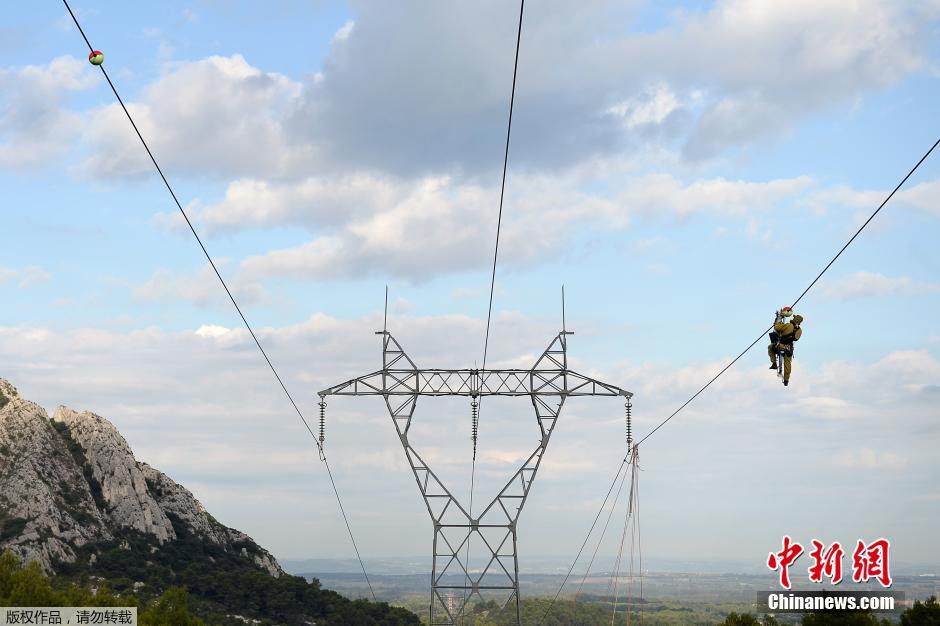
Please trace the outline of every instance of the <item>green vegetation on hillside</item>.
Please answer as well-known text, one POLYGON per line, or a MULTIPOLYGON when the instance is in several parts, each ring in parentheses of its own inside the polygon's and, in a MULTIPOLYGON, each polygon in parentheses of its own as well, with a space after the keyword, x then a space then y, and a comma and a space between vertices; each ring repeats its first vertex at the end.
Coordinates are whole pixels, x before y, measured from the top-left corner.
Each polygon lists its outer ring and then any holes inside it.
POLYGON ((23 567, 12 552, 7 551, 0 558, 0 606, 50 607, 61 606, 118 607, 137 607, 139 626, 201 626, 205 623, 190 613, 188 595, 185 589, 171 587, 160 596, 147 603, 142 603, 137 597, 116 595, 103 584, 94 591, 72 584, 56 588, 35 562, 23 567))
POLYGON ((916 601, 913 606, 902 613, 900 622, 902 626, 940 626, 940 604, 935 596, 930 598, 925 602, 916 601))
MULTIPOLYGON (((213 575, 220 581, 218 585, 211 585, 204 579, 199 590, 190 590, 185 587, 170 585, 158 593, 136 593, 126 576, 117 576, 113 580, 124 589, 120 593, 111 585, 108 576, 104 580, 86 573, 85 577, 49 579, 35 562, 22 567, 16 556, 8 551, 0 557, 0 606, 89 606, 110 607, 137 606, 140 626, 200 626, 204 624, 244 624, 244 620, 234 617, 239 614, 259 620, 258 625, 313 623, 328 625, 348 624, 401 626, 420 624, 416 616, 404 610, 361 600, 351 601, 333 592, 321 590, 318 583, 309 584, 301 577, 287 576, 276 579, 261 572, 247 575, 217 570, 213 575)), ((108 568, 121 567, 113 557, 108 568)), ((190 575, 184 574, 179 578, 200 580, 190 575)), ((135 558, 129 557, 122 562, 132 563, 135 558)))
MULTIPOLYGON (((632 605, 632 614, 628 615, 626 603, 621 599, 614 622, 614 626, 625 626, 629 624, 651 626, 695 626, 720 623, 731 610, 746 611, 753 605, 747 603, 716 604, 712 603, 686 603, 674 601, 640 601, 632 605)), ((521 622, 523 626, 583 626, 610 625, 614 606, 609 599, 599 599, 575 601, 565 598, 559 599, 552 604, 549 597, 523 597, 521 604, 521 622), (550 603, 551 611, 545 615, 550 603)), ((460 622, 461 626, 516 626, 514 604, 502 612, 494 602, 485 602, 472 605, 460 622)), ((419 614, 426 624, 428 615, 427 599, 415 599, 404 605, 419 614)), ((739 626, 752 626, 749 622, 739 626)))
MULTIPOLYGON (((800 621, 801 626, 890 626, 892 622, 884 617, 880 617, 868 611, 859 610, 855 611, 838 610, 804 613, 800 621)), ((940 605, 935 597, 931 597, 925 602, 915 601, 914 605, 901 613, 899 622, 903 626, 940 626, 940 605)), ((719 626, 775 626, 779 623, 773 617, 763 616, 759 618, 749 614, 742 614, 730 613, 727 617, 719 626)))
MULTIPOLYGON (((632 605, 632 615, 628 615, 622 602, 613 623, 617 626, 632 624, 639 626, 785 626, 791 624, 806 626, 885 626, 891 623, 897 624, 898 616, 893 616, 890 622, 881 615, 862 611, 835 611, 803 614, 764 615, 748 613, 755 606, 750 603, 723 603, 644 600, 632 605)), ((547 598, 523 598, 521 605, 521 623, 525 626, 594 626, 600 624, 610 625, 613 607, 610 601, 595 596, 592 600, 576 602, 570 599, 559 599, 552 606, 551 612, 546 616, 546 611, 551 601, 547 598)), ((514 606, 502 613, 494 603, 479 603, 469 608, 465 618, 460 621, 461 626, 516 626, 514 606)), ((940 605, 934 597, 925 602, 917 602, 899 615, 901 626, 940 626, 940 605)), ((421 615, 423 621, 427 624, 427 603, 416 598, 407 606, 421 615)))
POLYGON ((176 587, 186 587, 193 613, 213 624, 243 623, 228 616, 239 615, 276 624, 298 624, 315 620, 318 625, 352 624, 402 626, 420 624, 417 616, 403 609, 363 600, 350 600, 335 592, 321 589, 318 579, 308 583, 303 577, 287 575, 275 578, 254 564, 250 558, 260 550, 254 542, 243 542, 230 551, 194 535, 184 523, 174 516, 169 515, 178 539, 161 545, 155 543, 152 537, 128 530, 112 541, 82 548, 75 563, 57 563, 55 567, 61 578, 86 586, 96 577, 103 577, 116 592, 132 593, 136 583, 144 583, 137 592, 138 597, 145 597, 176 587), (248 557, 238 554, 243 547, 248 557))
POLYGON ((773 616, 763 616, 759 618, 747 613, 741 614, 731 612, 719 626, 777 626, 778 622, 773 616))

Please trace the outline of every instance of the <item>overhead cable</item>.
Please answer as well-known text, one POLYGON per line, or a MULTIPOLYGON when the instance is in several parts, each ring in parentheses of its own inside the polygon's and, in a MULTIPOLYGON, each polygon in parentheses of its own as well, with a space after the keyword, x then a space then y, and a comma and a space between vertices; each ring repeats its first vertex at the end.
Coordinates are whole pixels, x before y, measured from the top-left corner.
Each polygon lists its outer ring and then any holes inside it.
MULTIPOLYGON (((858 236, 864 229, 900 189, 921 165, 940 144, 939 138, 917 162, 888 195, 877 208, 833 257, 792 304, 791 308, 795 307, 858 236)), ((742 351, 671 414, 667 417, 634 445, 638 445, 644 442, 673 418, 693 401, 758 343, 762 340, 773 327, 771 326, 764 330, 742 351)), ((606 504, 606 499, 601 506, 576 558, 572 565, 561 586, 551 601, 543 619, 547 616, 564 587, 583 549, 595 527, 596 523, 606 504)), ((628 459, 626 457, 618 467, 611 489, 615 483, 628 459)))
MULTIPOLYGON (((186 212, 140 131, 104 66, 104 64, 97 65, 105 78, 173 200, 218 279, 261 354, 274 376, 277 382, 306 429, 315 442, 321 457, 326 467, 331 484, 364 576, 369 587, 373 600, 377 599, 367 574, 354 537, 323 447, 292 396, 241 309, 186 212)), ((91 52, 95 51, 67 0, 62 1, 91 52)))
MULTIPOLYGON (((491 278, 481 374, 485 376, 485 368, 487 359, 497 264, 506 179, 514 102, 524 9, 524 0, 520 0, 520 7, 515 50, 513 74, 503 161, 498 212, 496 233, 491 278)), ((476 408, 475 418, 473 424, 473 445, 469 510, 472 514, 475 479, 475 468, 477 452, 477 436, 480 413, 482 409, 482 397, 476 408)), ((469 567, 470 543, 468 540, 466 553, 468 568, 465 581, 469 579, 469 567)))
MULTIPOLYGON (((827 264, 792 304, 791 308, 795 307, 858 236, 929 156, 940 143, 939 138, 888 195, 884 200, 827 264)), ((772 330, 772 326, 763 331, 755 340, 677 409, 637 442, 637 445, 645 441, 681 411, 731 367, 763 338, 766 333, 772 330)))

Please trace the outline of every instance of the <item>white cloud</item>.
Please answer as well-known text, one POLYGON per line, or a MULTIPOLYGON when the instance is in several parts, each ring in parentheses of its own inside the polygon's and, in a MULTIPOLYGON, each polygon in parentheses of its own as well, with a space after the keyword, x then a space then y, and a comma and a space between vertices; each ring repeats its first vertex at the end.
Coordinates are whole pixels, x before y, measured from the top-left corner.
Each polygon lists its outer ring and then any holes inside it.
MULTIPOLYGON (((494 234, 498 189, 451 176, 430 176, 414 180, 373 174, 360 174, 351 176, 307 178, 297 182, 270 183, 247 178, 230 184, 222 201, 202 207, 191 206, 191 214, 206 232, 213 233, 257 227, 298 225, 316 233, 315 237, 301 245, 243 259, 241 269, 248 281, 276 275, 309 278, 361 277, 379 273, 420 281, 436 275, 475 269, 490 261, 479 253, 481 242, 489 242, 494 234)), ((596 229, 623 229, 634 216, 687 218, 698 213, 754 220, 760 214, 795 200, 813 183, 807 176, 759 182, 701 179, 686 183, 670 175, 629 175, 629 162, 589 163, 552 176, 528 173, 517 175, 507 193, 501 242, 505 264, 520 267, 558 257, 578 234, 596 229)), ((179 222, 173 214, 164 221, 179 222)))
MULTIPOLYGON (((128 109, 164 170, 183 175, 257 176, 282 174, 311 163, 313 147, 293 142, 280 121, 298 95, 300 86, 281 74, 265 72, 248 64, 242 56, 236 54, 230 57, 213 56, 203 60, 173 65, 167 73, 147 87, 140 102, 128 102, 128 109)), ((94 155, 83 163, 82 169, 87 175, 103 178, 149 174, 153 167, 118 104, 111 104, 91 114, 84 126, 84 139, 93 147, 94 155)))
MULTIPOLYGON (((376 175, 363 173, 333 178, 308 178, 293 183, 277 183, 252 178, 235 180, 228 185, 223 200, 203 207, 197 205, 190 208, 190 212, 206 229, 209 234, 259 227, 279 226, 289 224, 300 224, 311 228, 344 224, 360 217, 378 213, 406 200, 409 190, 406 184, 376 175)), ((160 221, 182 226, 182 218, 175 212, 161 215, 160 221)))
POLYGON ((940 216, 940 179, 920 183, 906 190, 899 192, 899 200, 917 208, 928 212, 936 216, 940 216))
MULTIPOLYGON (((878 0, 841 0, 837 2, 723 0, 704 11, 675 12, 663 27, 651 32, 616 30, 611 24, 629 23, 635 6, 599 0, 575 5, 560 3, 526 13, 512 157, 516 167, 555 170, 596 158, 620 154, 658 138, 682 145, 685 156, 699 160, 779 134, 813 113, 854 101, 926 67, 934 13, 921 5, 878 0)), ((129 107, 160 162, 176 176, 302 177, 313 168, 335 171, 366 170, 410 177, 445 174, 474 175, 498 170, 503 134, 515 33, 515 11, 505 3, 489 0, 456 8, 415 2, 353 4, 354 17, 336 32, 326 60, 305 83, 251 66, 240 54, 172 64, 129 107)), ((0 78, 13 103, 0 127, 9 136, 1 154, 4 163, 15 166, 41 162, 67 148, 76 127, 95 153, 81 168, 92 177, 138 176, 151 168, 117 104, 81 113, 64 108, 62 91, 88 88, 99 76, 79 60, 63 56, 46 66, 2 71, 0 78)))
POLYGON ((730 146, 746 145, 783 132, 801 118, 839 103, 850 102, 868 92, 885 87, 926 64, 930 13, 917 5, 876 0, 846 0, 822 3, 805 0, 783 4, 771 1, 722 0, 706 12, 688 12, 675 22, 677 26, 625 44, 626 52, 650 59, 654 68, 674 74, 676 82, 685 80, 702 85, 712 100, 694 126, 684 150, 691 159, 711 156, 730 146))
MULTIPOLYGON (((555 170, 601 156, 610 156, 650 140, 649 127, 660 127, 670 142, 679 136, 686 155, 695 159, 717 155, 730 146, 747 145, 784 131, 808 115, 850 102, 925 66, 930 21, 915 8, 881 0, 848 0, 833 3, 724 0, 704 12, 680 12, 659 31, 644 33, 611 30, 610 12, 627 19, 631 8, 600 1, 575 6, 562 3, 526 15, 512 156, 516 166, 555 170)), ((181 174, 301 176, 313 166, 334 171, 365 170, 408 176, 496 171, 503 132, 516 17, 507 5, 491 0, 456 9, 416 2, 354 5, 355 18, 338 29, 323 67, 304 84, 249 66, 240 55, 176 64, 130 106, 162 162, 181 174)), ((91 115, 86 137, 98 151, 86 168, 97 176, 135 175, 149 167, 115 105, 91 115)))
POLYGON ((889 277, 879 273, 860 271, 846 277, 838 279, 825 288, 826 293, 830 296, 844 301, 848 300, 866 298, 913 296, 940 292, 940 284, 927 282, 919 282, 907 277, 889 277))
MULTIPOLYGON (((228 307, 229 303, 211 266, 207 264, 193 275, 177 275, 165 269, 158 270, 144 283, 133 289, 133 299, 142 302, 170 302, 183 300, 201 307, 222 305, 228 307)), ((263 288, 256 283, 241 281, 237 278, 227 281, 236 299, 240 304, 247 305, 257 304, 265 295, 263 288)), ((217 267, 224 268, 225 260, 216 260, 217 267)))
POLYGON ((45 65, 27 65, 18 69, 0 69, 0 166, 17 169, 43 164, 64 154, 84 123, 80 115, 64 107, 70 93, 88 89, 96 84, 101 76, 87 64, 71 56, 60 56, 45 65))
MULTIPOLYGON (((193 331, 169 332, 154 328, 120 332, 86 329, 63 332, 28 327, 0 328, 0 375, 16 383, 23 395, 49 407, 62 403, 104 414, 124 432, 138 456, 188 485, 198 485, 207 508, 226 523, 251 531, 262 544, 282 553, 304 554, 328 544, 330 556, 346 551, 345 531, 330 505, 332 494, 310 441, 245 331, 208 320, 193 331), (299 515, 321 529, 315 547, 305 532, 309 526, 282 523, 299 515), (267 521, 253 519, 254 501, 264 499, 267 521)), ((891 353, 872 363, 830 362, 818 370, 796 369, 792 386, 784 389, 760 359, 731 370, 645 445, 648 510, 657 510, 656 494, 704 477, 688 475, 689 459, 701 458, 703 441, 714 441, 723 454, 709 455, 710 483, 740 485, 743 466, 753 481, 779 480, 779 453, 785 451, 795 482, 832 469, 835 458, 845 467, 920 468, 934 458, 929 446, 937 432, 935 396, 924 387, 940 379, 940 362, 927 351, 891 353), (905 427, 895 429, 891 449, 876 448, 870 433, 901 416, 905 427)), ((349 513, 367 554, 386 555, 388 534, 394 532, 399 553, 424 553, 428 539, 422 509, 381 398, 331 397, 327 411, 327 449, 349 513)), ((595 501, 623 453, 622 403, 610 399, 573 399, 566 407, 527 511, 527 541, 537 553, 556 542, 558 525, 582 528, 588 520, 581 513, 561 514, 543 528, 539 512, 563 499, 576 511, 595 501)), ((381 316, 345 320, 318 314, 299 324, 259 330, 259 338, 314 427, 316 391, 376 368, 380 358, 379 339, 371 333, 381 326, 381 316)), ((724 359, 682 367, 630 364, 598 372, 585 365, 577 334, 569 345, 574 368, 635 391, 636 433, 644 434, 723 365, 724 359)), ((458 493, 465 494, 469 473, 469 407, 466 399, 420 399, 411 441, 458 493)), ((506 480, 513 464, 534 447, 538 430, 526 401, 487 401, 482 414, 477 494, 481 502, 506 480)), ((420 367, 467 367, 478 352, 485 321, 458 316, 412 317, 393 315, 388 325, 420 367)), ((494 339, 505 361, 526 367, 546 344, 554 330, 520 316, 501 315, 494 321, 494 339)), ((829 493, 841 495, 813 509, 817 520, 841 517, 847 485, 832 483, 829 493)), ((759 508, 780 494, 750 489, 751 506, 759 508)), ((716 514, 706 502, 685 503, 703 519, 716 514)))
MULTIPOLYGON (((827 3, 724 0, 703 11, 679 11, 664 27, 653 32, 623 32, 610 25, 628 21, 632 7, 600 1, 573 5, 561 3, 527 13, 517 89, 517 126, 513 152, 514 162, 537 167, 563 167, 590 157, 619 152, 640 138, 634 134, 650 124, 660 125, 677 116, 669 136, 684 135, 685 155, 695 159, 712 156, 731 146, 747 145, 779 134, 813 113, 852 102, 926 66, 932 16, 923 7, 880 0, 848 0, 827 3), (685 102, 675 94, 689 94, 685 102)), ((498 164, 491 155, 500 142, 499 123, 504 115, 516 16, 506 4, 493 1, 475 3, 459 10, 411 2, 355 5, 357 35, 331 54, 318 81, 308 84, 294 126, 312 140, 326 132, 337 160, 397 172, 450 169, 493 170, 498 164), (396 38, 386 37, 389 27, 396 31, 396 38)))
POLYGON ((19 288, 26 288, 49 280, 52 275, 40 266, 31 265, 24 268, 19 272, 19 288))
MULTIPOLYGON (((849 208, 875 210, 888 196, 889 190, 859 190, 843 185, 837 185, 829 188, 813 192, 807 196, 806 204, 821 214, 825 214, 829 207, 835 205, 849 208)), ((921 210, 936 216, 940 216, 940 178, 930 181, 922 182, 897 192, 891 201, 892 204, 907 205, 921 210)))
POLYGON ((812 179, 807 176, 763 182, 731 181, 721 178, 697 180, 687 185, 669 174, 652 174, 631 180, 619 198, 622 203, 634 209, 652 214, 686 217, 695 213, 707 212, 738 217, 749 217, 778 205, 782 201, 791 199, 811 187, 812 179))
POLYGON ((335 44, 343 42, 349 38, 352 33, 355 26, 355 20, 348 20, 338 29, 331 39, 331 43, 335 45, 335 44))
POLYGON ((17 275, 17 272, 14 270, 0 266, 0 285, 10 281, 17 275))
POLYGON ((887 192, 867 190, 856 190, 844 185, 837 185, 826 189, 815 191, 807 196, 805 203, 820 215, 826 214, 831 206, 835 206, 861 209, 869 209, 874 210, 885 198, 887 192))
POLYGON ((674 111, 679 107, 679 102, 674 92, 666 84, 660 84, 644 92, 641 97, 631 98, 609 108, 608 113, 621 117, 625 126, 629 129, 651 124, 661 124, 674 111))
POLYGON ((857 450, 848 450, 836 456, 833 462, 835 467, 849 469, 876 470, 880 471, 905 469, 909 464, 908 459, 893 452, 886 451, 878 452, 870 448, 862 448, 857 450))
POLYGON ((225 336, 232 331, 231 329, 218 325, 213 325, 201 325, 195 332, 195 334, 202 337, 217 338, 225 336))
POLYGON ((17 269, 7 268, 0 265, 0 285, 13 281, 17 281, 17 287, 23 289, 47 281, 51 278, 51 274, 40 266, 32 265, 17 269))
MULTIPOLYGON (((364 217, 351 219, 335 234, 320 236, 301 246, 274 251, 245 259, 240 266, 249 281, 275 275, 308 278, 358 277, 377 273, 423 280, 439 274, 472 270, 490 262, 480 252, 481 245, 489 245, 495 233, 495 209, 498 205, 498 190, 460 182, 450 177, 429 177, 416 181, 375 178, 353 181, 364 186, 353 191, 369 203, 351 212, 361 212, 364 217)), ((626 216, 617 205, 608 200, 577 191, 571 180, 535 178, 517 181, 506 202, 512 206, 513 217, 504 221, 501 241, 505 246, 504 260, 509 264, 526 265, 560 253, 563 244, 571 236, 567 228, 574 223, 588 227, 591 221, 606 216, 625 222, 626 216)), ((334 206, 341 210, 347 201, 342 199, 335 205, 324 205, 308 212, 296 206, 284 220, 289 223, 334 206)), ((348 195, 340 188, 331 195, 341 198, 348 195)))
POLYGON ((802 411, 811 416, 835 419, 852 415, 851 411, 852 407, 851 403, 839 397, 827 396, 809 396, 808 395, 799 399, 797 404, 802 411))

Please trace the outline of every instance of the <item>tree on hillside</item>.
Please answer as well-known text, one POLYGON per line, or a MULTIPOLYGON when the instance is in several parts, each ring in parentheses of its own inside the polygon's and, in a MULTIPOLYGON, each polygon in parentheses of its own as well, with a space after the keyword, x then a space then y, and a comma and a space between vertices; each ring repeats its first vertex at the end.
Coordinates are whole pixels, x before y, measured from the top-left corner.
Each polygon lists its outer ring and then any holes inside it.
POLYGON ((940 603, 938 603, 936 596, 932 596, 925 602, 916 601, 912 607, 904 611, 901 616, 900 622, 902 626, 940 626, 940 603))
POLYGON ((777 620, 771 616, 765 616, 758 618, 753 615, 747 613, 739 614, 732 612, 727 615, 725 620, 718 625, 721 626, 778 626, 777 620))
MULTIPOLYGON (((73 584, 61 589, 56 589, 35 561, 23 567, 13 552, 7 551, 0 558, 0 606, 49 607, 62 606, 119 607, 139 606, 138 598, 114 595, 104 583, 94 591, 73 584)), ((142 626, 203 626, 203 622, 190 613, 188 595, 184 588, 171 587, 152 603, 151 607, 139 607, 138 623, 142 626)))
POLYGON ((185 589, 177 587, 171 587, 156 600, 151 607, 139 614, 139 623, 144 624, 149 624, 153 626, 201 626, 203 622, 189 613, 189 597, 185 589))
POLYGON ((857 610, 853 611, 843 610, 832 610, 808 613, 804 614, 802 620, 802 626, 890 626, 890 622, 886 619, 877 617, 869 611, 865 611, 857 610))

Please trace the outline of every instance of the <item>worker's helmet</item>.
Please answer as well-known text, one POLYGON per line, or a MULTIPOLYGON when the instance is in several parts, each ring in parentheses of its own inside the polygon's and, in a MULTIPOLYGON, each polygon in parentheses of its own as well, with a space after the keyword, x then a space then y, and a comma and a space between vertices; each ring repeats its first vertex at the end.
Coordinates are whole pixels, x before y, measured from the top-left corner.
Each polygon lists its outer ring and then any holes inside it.
POLYGON ((789 317, 793 315, 793 311, 791 307, 787 306, 786 306, 781 309, 781 316, 784 317, 789 317))

